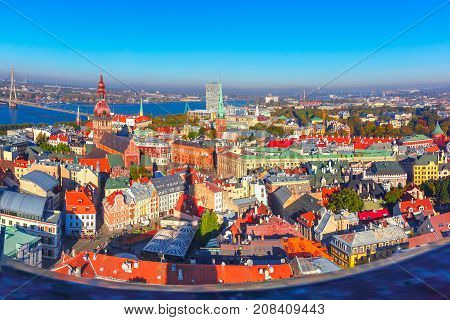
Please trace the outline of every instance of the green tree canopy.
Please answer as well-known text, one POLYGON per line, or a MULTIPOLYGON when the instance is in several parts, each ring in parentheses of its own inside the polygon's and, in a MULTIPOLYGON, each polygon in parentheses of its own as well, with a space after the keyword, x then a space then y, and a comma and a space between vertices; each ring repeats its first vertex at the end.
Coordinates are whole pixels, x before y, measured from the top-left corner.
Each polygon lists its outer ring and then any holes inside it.
POLYGON ((199 135, 199 132, 192 131, 188 133, 188 136, 187 134, 188 139, 193 140, 199 137, 200 133, 199 135))
POLYGON ((142 166, 132 165, 134 166, 130 166, 130 176, 132 180, 136 180, 140 178, 141 177, 151 177, 151 172, 144 168, 146 167, 142 166))
POLYGON ((46 135, 44 133, 40 132, 36 138, 36 143, 39 147, 40 146, 44 143, 48 141, 48 139, 46 135))
POLYGON ((364 203, 357 193, 352 189, 346 188, 334 193, 330 197, 327 207, 331 210, 335 212, 343 209, 347 210, 351 212, 357 212, 362 210, 364 203))
POLYGON ((401 188, 393 187, 395 188, 391 188, 389 192, 385 195, 385 200, 387 204, 393 204, 397 203, 403 194, 404 190, 405 189, 401 188))
POLYGON ((427 197, 430 197, 435 199, 436 204, 445 204, 450 203, 450 176, 445 178, 441 178, 437 180, 429 180, 422 183, 421 188, 424 192, 427 197))
POLYGON ((219 230, 220 226, 217 214, 213 211, 209 210, 205 212, 204 212, 201 218, 198 230, 197 231, 197 235, 202 245, 206 244, 209 239, 219 230))
POLYGON ((66 154, 71 153, 71 149, 70 148, 67 144, 61 143, 59 143, 55 148, 54 146, 53 151, 56 153, 66 154))

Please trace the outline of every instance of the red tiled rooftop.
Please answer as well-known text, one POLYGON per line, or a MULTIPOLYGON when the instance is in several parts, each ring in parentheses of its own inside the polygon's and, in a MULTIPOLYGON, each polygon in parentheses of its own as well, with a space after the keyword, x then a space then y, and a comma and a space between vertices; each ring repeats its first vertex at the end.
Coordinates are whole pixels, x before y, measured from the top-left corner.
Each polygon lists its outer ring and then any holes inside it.
POLYGON ((272 216, 266 223, 266 221, 258 225, 247 225, 247 234, 256 236, 260 236, 269 237, 278 235, 281 236, 289 234, 295 236, 301 237, 301 233, 296 230, 293 225, 290 224, 284 220, 276 216, 272 216))
POLYGON ((94 253, 82 253, 73 258, 64 257, 62 261, 56 265, 53 271, 63 274, 69 274, 69 269, 76 267, 82 268, 82 277, 103 279, 116 281, 133 282, 133 281, 151 284, 190 285, 228 283, 265 282, 265 277, 262 271, 271 269, 270 277, 273 279, 284 279, 292 277, 293 273, 289 264, 274 265, 269 268, 267 265, 256 265, 252 266, 236 265, 206 265, 184 264, 176 264, 147 261, 136 261, 124 258, 99 254, 94 257, 94 253), (178 277, 182 273, 182 280, 178 277))
POLYGON ((409 248, 412 248, 428 244, 439 240, 439 237, 435 234, 437 233, 431 232, 433 233, 429 233, 413 237, 409 239, 408 240, 409 244, 409 248))
POLYGON ((370 221, 387 217, 391 216, 388 210, 383 208, 384 209, 378 209, 362 211, 358 213, 358 216, 359 220, 364 221, 370 221))
POLYGON ((110 172, 111 168, 110 167, 108 158, 80 158, 79 160, 79 164, 82 165, 86 165, 90 166, 95 170, 97 169, 97 165, 98 165, 101 172, 105 172, 106 173, 110 172))
POLYGON ((63 142, 68 142, 68 137, 66 135, 62 134, 54 134, 56 135, 51 135, 49 138, 49 140, 53 141, 57 141, 58 139, 63 142))
POLYGON ((316 215, 314 212, 310 211, 302 214, 298 217, 298 221, 310 228, 314 225, 314 220, 315 222, 316 215))
POLYGON ((110 206, 114 206, 116 197, 119 196, 123 196, 123 194, 121 190, 117 190, 115 191, 106 198, 107 201, 110 206))
POLYGON ((442 232, 449 232, 450 230, 450 212, 447 213, 434 216, 432 216, 429 218, 434 230, 440 238, 443 238, 442 232))
POLYGON ((423 211, 434 211, 434 209, 430 199, 426 198, 428 199, 414 199, 407 201, 403 201, 399 202, 399 207, 401 212, 403 213, 407 213, 409 212, 409 208, 412 208, 413 212, 418 212, 419 210, 420 212, 419 207, 423 207, 423 211))
POLYGON ((78 214, 96 214, 95 205, 84 191, 83 189, 81 190, 76 190, 66 191, 65 198, 66 209, 67 213, 78 214))
POLYGON ((294 140, 292 139, 286 139, 282 140, 274 140, 270 141, 267 145, 267 147, 276 148, 288 148, 293 144, 294 140))

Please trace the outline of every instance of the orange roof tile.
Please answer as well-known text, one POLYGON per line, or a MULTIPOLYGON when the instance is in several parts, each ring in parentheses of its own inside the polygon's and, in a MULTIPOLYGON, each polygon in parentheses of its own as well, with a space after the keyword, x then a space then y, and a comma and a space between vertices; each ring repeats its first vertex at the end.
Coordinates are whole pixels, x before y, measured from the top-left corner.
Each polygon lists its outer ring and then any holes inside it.
POLYGON ((239 265, 206 265, 184 264, 177 264, 148 261, 136 261, 124 258, 99 254, 88 253, 83 252, 72 258, 64 258, 52 271, 63 274, 69 274, 69 269, 76 267, 82 268, 81 277, 103 279, 116 281, 133 282, 143 282, 150 284, 191 285, 207 284, 260 282, 265 281, 264 270, 270 270, 269 276, 273 279, 284 279, 292 277, 293 273, 289 264, 273 265, 274 266, 260 265, 249 266, 239 265))
POLYGON ((66 191, 65 198, 66 208, 66 212, 72 214, 96 214, 96 211, 94 203, 92 201, 83 190, 72 190, 70 191, 66 191))
POLYGON ((81 165, 85 165, 92 166, 93 170, 96 170, 98 165, 101 172, 105 172, 106 173, 110 172, 111 169, 108 158, 80 158, 79 160, 79 164, 81 165))
POLYGON ((319 243, 304 238, 296 237, 294 238, 286 238, 282 239, 282 243, 285 250, 289 257, 299 256, 304 257, 323 257, 332 261, 333 259, 328 255, 326 247, 324 247, 319 243))

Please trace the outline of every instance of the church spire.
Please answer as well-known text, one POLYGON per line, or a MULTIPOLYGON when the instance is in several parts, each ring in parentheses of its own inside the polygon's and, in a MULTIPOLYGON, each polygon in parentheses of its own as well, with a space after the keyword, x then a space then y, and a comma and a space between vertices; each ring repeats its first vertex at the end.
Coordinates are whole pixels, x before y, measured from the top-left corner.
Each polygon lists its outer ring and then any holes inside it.
POLYGON ((222 89, 222 85, 223 84, 219 83, 219 98, 217 114, 218 118, 225 118, 224 106, 223 101, 222 89))
POLYGON ((443 135, 445 134, 440 125, 438 121, 436 121, 436 125, 434 131, 433 129, 432 135, 443 135))
POLYGON ((79 105, 78 107, 77 110, 76 122, 79 127, 81 124, 80 109, 79 105))
POLYGON ((99 100, 106 100, 106 92, 105 85, 103 80, 103 76, 104 75, 100 74, 100 79, 98 83, 97 98, 99 100))
POLYGON ((186 114, 186 124, 188 124, 188 113, 190 109, 188 102, 186 102, 185 107, 184 113, 186 114))
POLYGON ((139 115, 142 116, 144 115, 143 109, 143 105, 142 96, 140 98, 140 110, 139 115))

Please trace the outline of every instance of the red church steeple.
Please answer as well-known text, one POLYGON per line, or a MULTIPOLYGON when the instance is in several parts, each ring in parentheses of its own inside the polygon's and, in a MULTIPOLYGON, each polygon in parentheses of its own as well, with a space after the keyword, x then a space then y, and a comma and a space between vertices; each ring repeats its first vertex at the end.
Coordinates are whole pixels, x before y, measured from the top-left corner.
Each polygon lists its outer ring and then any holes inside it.
POLYGON ((97 100, 98 100, 94 108, 93 127, 93 142, 97 145, 103 137, 105 133, 112 133, 112 121, 111 112, 109 107, 106 101, 106 90, 102 75, 101 73, 99 83, 98 81, 97 100))
POLYGON ((97 98, 99 100, 106 100, 106 92, 105 85, 103 80, 103 76, 104 75, 100 74, 100 79, 98 83, 97 98))
POLYGON ((110 117, 111 112, 106 102, 106 90, 102 75, 101 73, 100 78, 100 79, 98 83, 97 98, 97 102, 94 109, 94 116, 99 117, 110 117))

